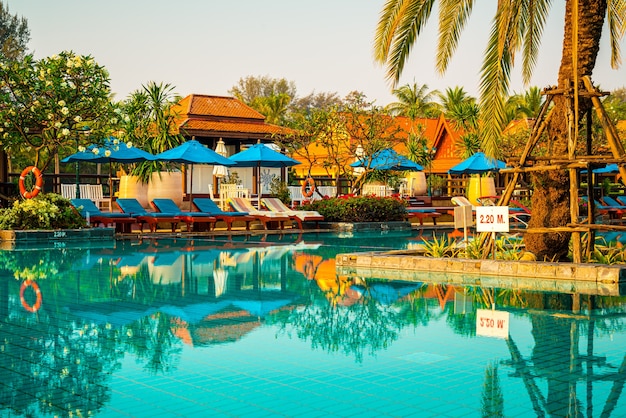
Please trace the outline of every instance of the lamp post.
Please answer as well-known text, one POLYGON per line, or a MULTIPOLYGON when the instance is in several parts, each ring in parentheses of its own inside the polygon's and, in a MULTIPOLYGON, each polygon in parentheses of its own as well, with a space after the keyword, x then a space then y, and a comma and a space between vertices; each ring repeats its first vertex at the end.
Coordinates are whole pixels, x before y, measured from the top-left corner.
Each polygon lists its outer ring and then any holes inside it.
MULTIPOLYGON (((84 126, 76 133, 76 153, 80 152, 79 151, 79 140, 80 136, 79 133, 82 133, 86 138, 91 134, 91 130, 88 126, 84 126)), ((80 189, 79 166, 80 168, 78 158, 75 163, 75 172, 76 176, 75 180, 76 186, 75 194, 76 198, 80 198, 80 189)))
POLYGON ((425 146, 424 151, 427 156, 428 160, 429 174, 427 182, 428 186, 428 196, 431 197, 432 195, 432 165, 436 152, 436 147, 426 147, 425 146))

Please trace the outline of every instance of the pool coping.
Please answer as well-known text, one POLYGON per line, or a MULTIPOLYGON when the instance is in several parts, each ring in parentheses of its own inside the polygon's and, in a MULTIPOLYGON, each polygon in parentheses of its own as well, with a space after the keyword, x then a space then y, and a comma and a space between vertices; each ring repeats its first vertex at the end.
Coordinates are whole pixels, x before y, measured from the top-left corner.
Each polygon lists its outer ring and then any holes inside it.
POLYGON ((417 281, 444 281, 461 282, 465 284, 498 287, 525 288, 529 286, 536 289, 560 291, 618 295, 623 294, 626 289, 626 266, 583 263, 578 264, 572 263, 541 262, 537 261, 484 260, 453 258, 437 258, 420 255, 417 250, 399 250, 395 251, 339 254, 335 257, 337 274, 342 275, 368 277, 387 277, 391 279, 417 281))

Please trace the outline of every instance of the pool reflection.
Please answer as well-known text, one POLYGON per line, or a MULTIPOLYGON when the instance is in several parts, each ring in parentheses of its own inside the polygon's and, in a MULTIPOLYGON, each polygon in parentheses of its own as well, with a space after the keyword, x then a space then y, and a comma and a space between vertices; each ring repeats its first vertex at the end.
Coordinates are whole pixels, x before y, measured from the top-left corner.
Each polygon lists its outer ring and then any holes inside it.
POLYGON ((0 380, 5 387, 0 396, 1 409, 21 414, 43 415, 94 414, 112 402, 113 376, 123 372, 124 357, 132 356, 149 375, 175 375, 187 347, 201 348, 236 343, 264 326, 274 326, 276 340, 296 338, 309 344, 311 349, 348 356, 358 364, 389 349, 409 331, 441 333, 442 322, 452 334, 476 342, 476 310, 495 307, 510 313, 518 327, 501 345, 505 355, 478 357, 484 374, 477 389, 482 393, 478 408, 490 416, 506 412, 504 396, 529 398, 532 414, 558 416, 579 413, 593 417, 595 403, 606 415, 625 412, 622 391, 626 376, 626 349, 620 346, 618 355, 597 350, 608 350, 607 338, 625 340, 624 297, 616 296, 562 294, 439 283, 392 281, 336 274, 334 257, 339 248, 295 235, 277 243, 261 239, 241 240, 199 240, 119 241, 113 248, 63 249, 0 252, 3 269, 0 281, 0 380), (507 394, 502 369, 507 378, 519 381, 526 394, 507 394))

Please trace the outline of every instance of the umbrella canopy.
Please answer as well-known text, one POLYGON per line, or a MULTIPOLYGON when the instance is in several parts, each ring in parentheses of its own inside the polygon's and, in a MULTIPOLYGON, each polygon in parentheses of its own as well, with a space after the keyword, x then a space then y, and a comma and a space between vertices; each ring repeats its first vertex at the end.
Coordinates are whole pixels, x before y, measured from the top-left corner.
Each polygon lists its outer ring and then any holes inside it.
POLYGON ((260 167, 277 168, 289 167, 302 163, 274 150, 266 145, 261 143, 257 143, 251 147, 229 157, 230 160, 236 163, 236 167, 256 167, 260 170, 257 175, 257 193, 260 198, 261 192, 261 182, 260 167))
POLYGON ((277 168, 288 167, 300 164, 300 162, 289 157, 275 150, 262 143, 258 143, 253 146, 243 151, 233 155, 229 159, 233 162, 235 162, 237 167, 262 167, 277 168))
POLYGON ((196 140, 190 140, 172 149, 160 153, 155 156, 155 161, 172 162, 181 163, 190 165, 190 202, 192 201, 193 193, 193 164, 207 164, 214 165, 231 166, 236 165, 232 161, 225 157, 220 155, 211 149, 206 147, 196 140))
POLYGON ((619 169, 617 164, 608 164, 604 167, 592 170, 594 172, 592 173, 601 174, 618 173, 619 169))
MULTIPOLYGON (((62 163, 79 162, 102 163, 109 163, 109 165, 114 162, 121 163, 133 163, 147 161, 153 161, 155 156, 147 152, 133 146, 129 143, 120 142, 116 137, 107 137, 101 146, 95 144, 91 145, 84 150, 73 154, 61 160, 62 163)), ((113 189, 111 167, 109 170, 109 207, 112 208, 113 189)), ((78 189, 78 176, 76 177, 77 188, 78 189)), ((80 195, 77 189, 76 196, 80 195)))
POLYGON ((389 148, 375 152, 372 156, 355 162, 350 165, 352 167, 369 167, 370 169, 381 170, 410 171, 422 171, 423 167, 404 156, 399 154, 393 149, 389 148))
POLYGON ((497 171, 506 167, 505 163, 501 161, 487 158, 485 154, 479 151, 455 166, 449 169, 449 174, 480 174, 486 172, 497 171))
POLYGON ((130 163, 148 161, 153 161, 155 156, 147 152, 128 144, 121 142, 114 137, 110 137, 105 139, 103 146, 91 145, 83 151, 80 151, 61 160, 62 163, 79 162, 106 163, 116 162, 123 163, 130 163))
POLYGON ((220 155, 211 149, 206 147, 196 140, 190 140, 172 149, 163 152, 155 156, 155 161, 183 163, 186 164, 202 164, 219 165, 232 166, 236 164, 227 158, 220 155))

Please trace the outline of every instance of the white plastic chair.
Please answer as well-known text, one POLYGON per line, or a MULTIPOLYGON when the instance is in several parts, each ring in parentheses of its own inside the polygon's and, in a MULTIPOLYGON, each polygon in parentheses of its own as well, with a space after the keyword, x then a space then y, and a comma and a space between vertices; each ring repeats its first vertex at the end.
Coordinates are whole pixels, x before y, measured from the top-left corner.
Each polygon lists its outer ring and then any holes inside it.
POLYGON ((76 185, 74 184, 61 184, 61 194, 64 198, 68 199, 72 199, 76 198, 76 185))

